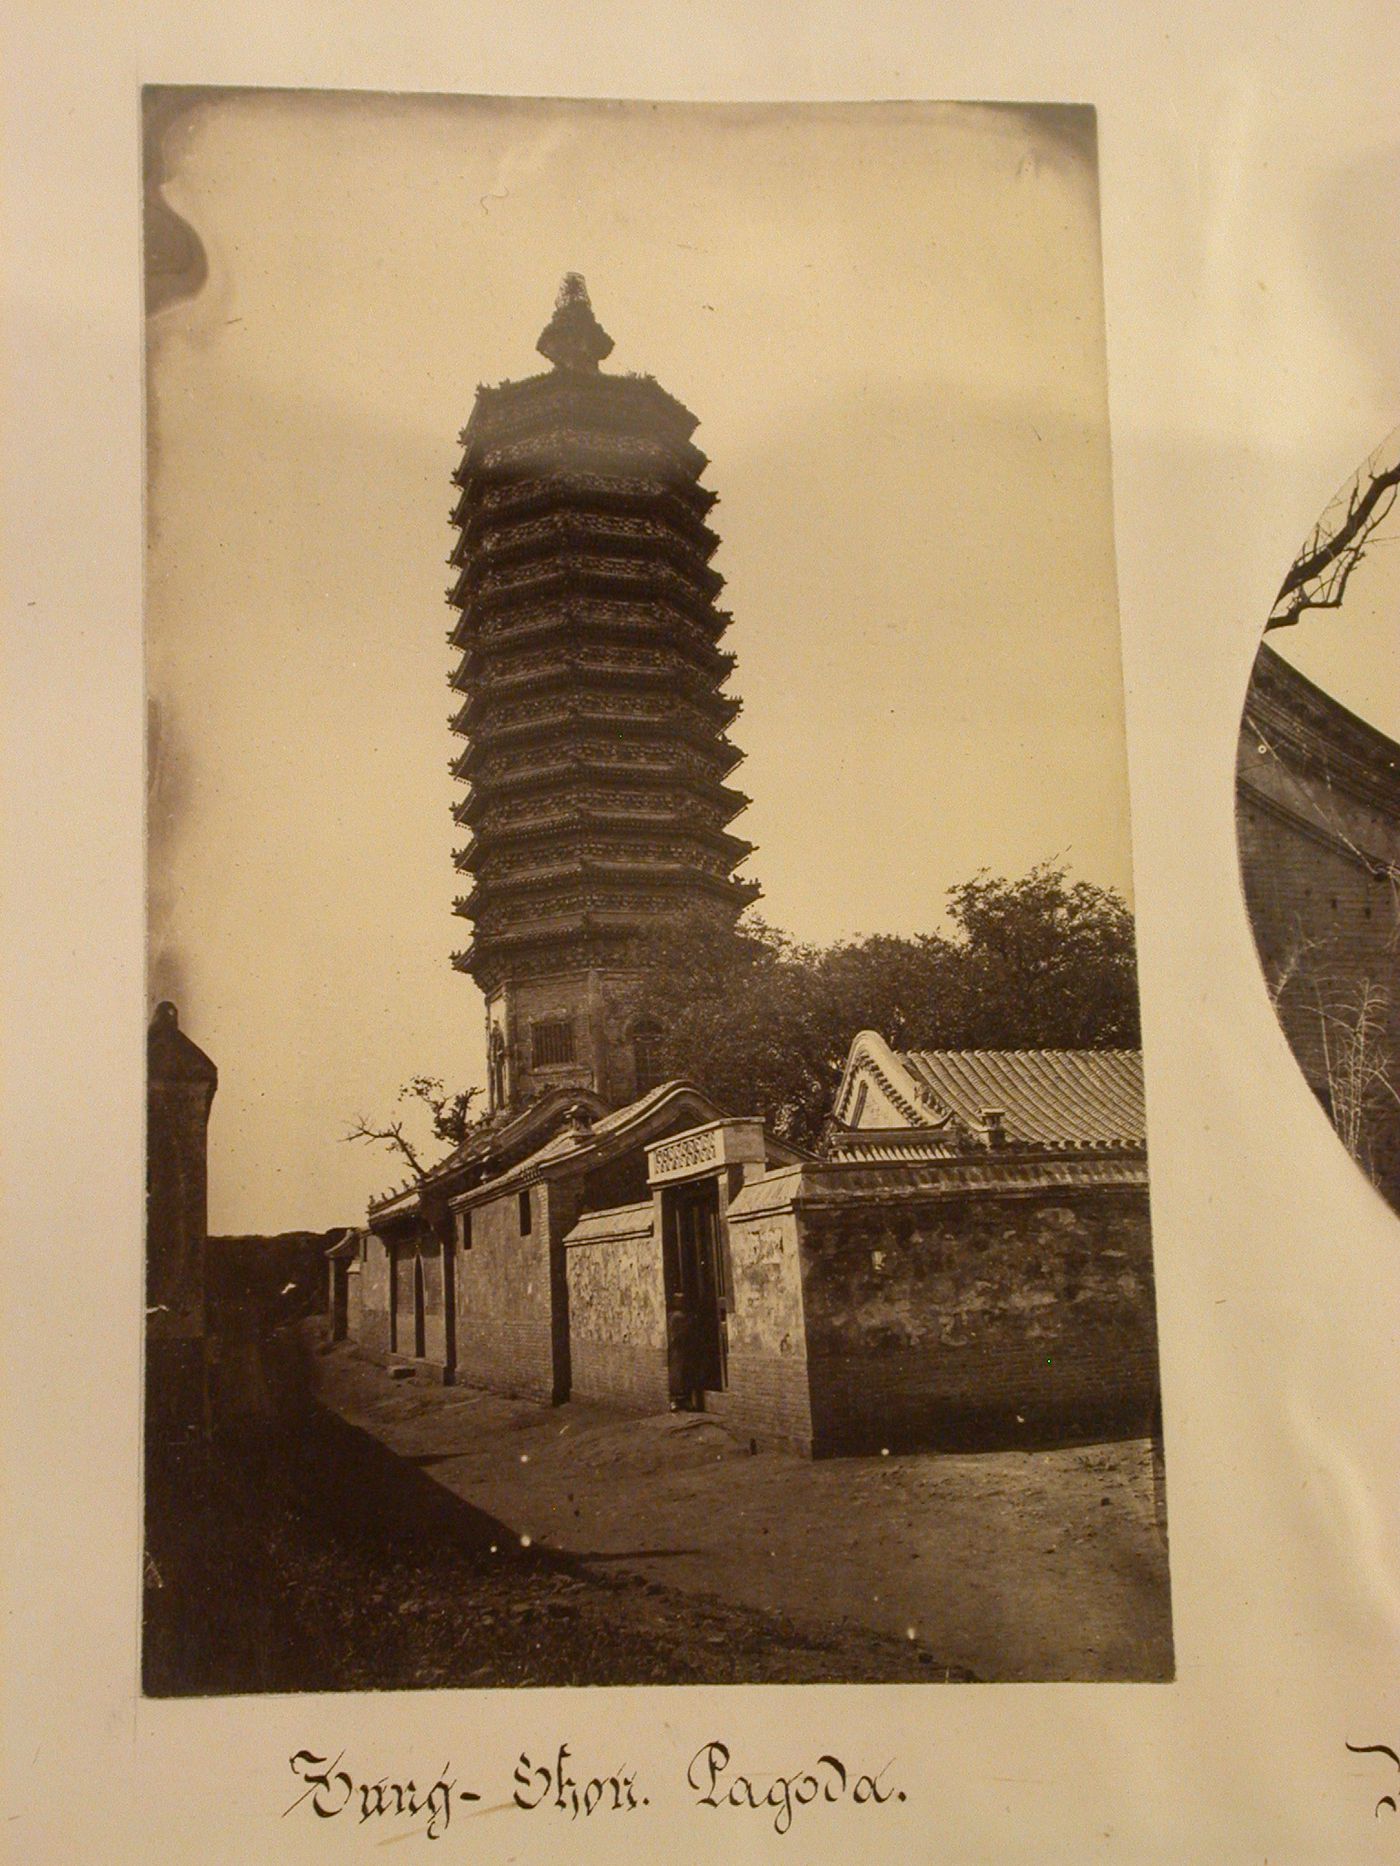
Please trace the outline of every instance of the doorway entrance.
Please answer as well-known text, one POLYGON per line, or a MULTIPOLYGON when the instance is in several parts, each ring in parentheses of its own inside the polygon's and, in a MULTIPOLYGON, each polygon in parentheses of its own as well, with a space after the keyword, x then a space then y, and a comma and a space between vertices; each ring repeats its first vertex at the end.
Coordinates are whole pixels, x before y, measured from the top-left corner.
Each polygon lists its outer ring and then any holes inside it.
POLYGON ((717 1180, 713 1178, 669 1189, 664 1198, 670 1221, 664 1226, 664 1269, 668 1319, 668 1371, 672 1400, 684 1406, 700 1407, 705 1391, 722 1391, 726 1384, 725 1322, 727 1298, 720 1240, 717 1180))
POLYGON ((421 1254, 415 1250, 414 1266, 413 1308, 414 1312, 414 1357, 421 1360, 426 1357, 426 1296, 423 1263, 421 1254))

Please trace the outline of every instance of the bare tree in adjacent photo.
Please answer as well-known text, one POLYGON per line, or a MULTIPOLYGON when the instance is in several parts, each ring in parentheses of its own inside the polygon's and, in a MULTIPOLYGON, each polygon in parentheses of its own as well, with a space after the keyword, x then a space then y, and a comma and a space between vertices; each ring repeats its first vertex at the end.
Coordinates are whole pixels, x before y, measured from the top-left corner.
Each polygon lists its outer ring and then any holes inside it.
POLYGON ((1390 514, 1400 488, 1400 453, 1393 439, 1371 456, 1360 471, 1322 513, 1280 587, 1264 632, 1296 625, 1304 613, 1316 610, 1335 610, 1341 607, 1349 580, 1390 514))

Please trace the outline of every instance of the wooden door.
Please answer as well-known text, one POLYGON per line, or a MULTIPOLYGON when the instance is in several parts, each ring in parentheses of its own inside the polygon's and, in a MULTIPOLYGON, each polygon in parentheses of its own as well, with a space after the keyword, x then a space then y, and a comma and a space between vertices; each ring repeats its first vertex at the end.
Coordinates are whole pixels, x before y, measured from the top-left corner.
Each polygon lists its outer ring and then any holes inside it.
POLYGON ((676 1286, 682 1292, 690 1318, 685 1386, 692 1390, 722 1391, 726 1383, 723 1313, 724 1289, 718 1222, 718 1188, 714 1179, 678 1189, 676 1196, 676 1286))

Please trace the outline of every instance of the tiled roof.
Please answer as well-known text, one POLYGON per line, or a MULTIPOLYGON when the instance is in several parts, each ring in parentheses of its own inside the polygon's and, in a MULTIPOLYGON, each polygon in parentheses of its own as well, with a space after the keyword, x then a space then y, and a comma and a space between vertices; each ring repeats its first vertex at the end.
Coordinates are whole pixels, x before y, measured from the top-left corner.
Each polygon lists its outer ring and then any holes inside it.
POLYGON ((649 1121, 659 1111, 671 1112, 689 1102, 693 1126, 719 1115, 718 1107, 699 1089, 684 1080, 673 1080, 654 1087, 632 1102, 607 1113, 587 1124, 566 1123, 535 1150, 458 1196, 465 1202, 484 1202, 512 1185, 525 1184, 563 1163, 576 1171, 584 1158, 608 1157, 621 1146, 644 1143, 649 1121))
POLYGON ((1117 1142, 1142 1144, 1147 1136, 1141 1054, 1136 1051, 903 1051, 899 1057, 914 1079, 967 1127, 983 1128, 987 1110, 1002 1110, 1006 1140, 1051 1145, 1091 1146, 1117 1142))
MULTIPOLYGON (((697 1086, 680 1078, 657 1085, 629 1104, 608 1112, 587 1125, 567 1123, 534 1151, 459 1196, 460 1203, 480 1203, 499 1196, 504 1189, 529 1182, 558 1166, 574 1172, 615 1157, 620 1153, 725 1118, 721 1109, 697 1086), (680 1129, 674 1124, 684 1115, 680 1129)), ((765 1151, 770 1167, 813 1157, 765 1134, 765 1151)))

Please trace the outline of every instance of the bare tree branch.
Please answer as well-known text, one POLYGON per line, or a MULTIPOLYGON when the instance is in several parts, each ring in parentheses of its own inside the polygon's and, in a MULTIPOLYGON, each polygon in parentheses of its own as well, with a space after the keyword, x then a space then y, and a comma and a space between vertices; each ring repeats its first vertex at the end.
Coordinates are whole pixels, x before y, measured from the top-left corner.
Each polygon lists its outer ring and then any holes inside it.
POLYGON ((1265 630, 1294 625, 1307 610, 1339 607, 1351 574, 1364 555, 1364 546, 1393 507, 1400 485, 1400 459, 1372 474, 1364 488, 1358 483, 1348 496, 1344 518, 1326 538, 1322 526, 1315 528, 1307 548, 1291 567, 1279 590, 1265 630))
POLYGON ((418 1152, 405 1133, 402 1121, 390 1122, 381 1127, 373 1127, 366 1118, 360 1117, 355 1120, 341 1139, 348 1141, 359 1141, 387 1145, 396 1150, 406 1161, 415 1177, 421 1179, 425 1170, 418 1152))

